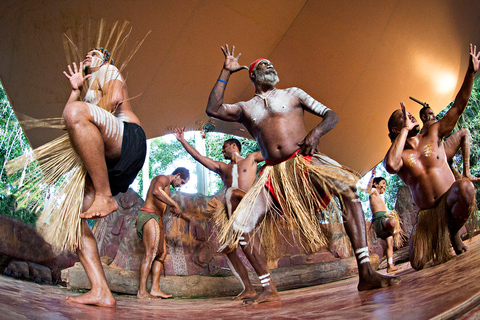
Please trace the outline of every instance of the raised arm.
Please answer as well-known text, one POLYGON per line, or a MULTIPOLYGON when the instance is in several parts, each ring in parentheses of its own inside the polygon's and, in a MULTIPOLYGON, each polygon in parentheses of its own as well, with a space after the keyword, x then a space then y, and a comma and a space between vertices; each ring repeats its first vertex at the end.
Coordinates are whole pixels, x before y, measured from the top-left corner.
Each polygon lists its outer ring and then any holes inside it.
POLYGON ((257 163, 264 161, 264 159, 260 151, 259 151, 252 153, 247 156, 251 156, 253 157, 253 161, 257 163))
POLYGON ((234 121, 238 122, 241 118, 241 108, 237 105, 229 105, 223 104, 224 94, 227 84, 231 74, 244 69, 248 69, 247 65, 241 66, 238 61, 240 54, 236 57, 234 55, 235 46, 233 46, 231 52, 230 51, 228 45, 221 47, 222 51, 225 56, 225 62, 220 74, 210 94, 207 105, 206 112, 208 116, 222 120, 231 122, 234 121))
POLYGON ((440 138, 442 138, 449 134, 454 128, 461 115, 464 111, 468 103, 471 93, 475 74, 479 68, 480 50, 477 54, 476 46, 470 44, 470 48, 469 63, 465 77, 462 85, 459 91, 456 96, 453 104, 449 111, 445 115, 442 119, 438 121, 438 133, 440 138))
POLYGON ((68 64, 68 74, 65 70, 63 73, 67 78, 69 80, 72 87, 72 90, 67 103, 70 103, 76 101, 80 101, 81 92, 83 88, 84 81, 92 76, 90 74, 83 77, 83 62, 79 62, 81 63, 78 69, 75 62, 72 62, 73 68, 68 64))
POLYGON ((413 129, 415 125, 408 116, 404 102, 400 102, 402 111, 404 123, 402 128, 400 129, 396 138, 393 142, 386 155, 384 159, 384 165, 388 173, 395 174, 399 172, 403 166, 402 154, 405 147, 406 140, 408 136, 409 131, 413 129))
POLYGON ((200 154, 195 148, 190 145, 184 137, 184 128, 175 128, 174 133, 177 139, 182 145, 185 149, 196 161, 200 162, 203 166, 212 171, 219 174, 221 173, 221 166, 222 162, 216 161, 200 154))
POLYGON ((375 166, 372 170, 372 174, 367 186, 367 190, 366 188, 367 193, 371 194, 373 186, 373 181, 375 177, 376 173, 376 168, 375 166))

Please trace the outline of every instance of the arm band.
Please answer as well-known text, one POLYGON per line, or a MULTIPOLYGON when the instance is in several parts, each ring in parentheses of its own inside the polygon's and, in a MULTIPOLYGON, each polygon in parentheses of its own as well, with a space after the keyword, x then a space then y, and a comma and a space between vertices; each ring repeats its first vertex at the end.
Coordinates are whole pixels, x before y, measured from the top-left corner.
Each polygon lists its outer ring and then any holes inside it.
POLYGON ((228 83, 228 82, 219 78, 219 79, 216 80, 222 82, 226 84, 228 83))

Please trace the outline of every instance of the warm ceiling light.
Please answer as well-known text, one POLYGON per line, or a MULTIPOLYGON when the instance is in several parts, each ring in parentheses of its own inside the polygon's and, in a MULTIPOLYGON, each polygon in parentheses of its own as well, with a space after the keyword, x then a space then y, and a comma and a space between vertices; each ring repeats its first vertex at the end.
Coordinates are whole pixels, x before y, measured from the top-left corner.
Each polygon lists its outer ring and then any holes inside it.
POLYGON ((456 85, 457 79, 452 73, 445 73, 441 75, 438 75, 435 79, 436 85, 436 89, 439 94, 446 94, 454 91, 456 85))

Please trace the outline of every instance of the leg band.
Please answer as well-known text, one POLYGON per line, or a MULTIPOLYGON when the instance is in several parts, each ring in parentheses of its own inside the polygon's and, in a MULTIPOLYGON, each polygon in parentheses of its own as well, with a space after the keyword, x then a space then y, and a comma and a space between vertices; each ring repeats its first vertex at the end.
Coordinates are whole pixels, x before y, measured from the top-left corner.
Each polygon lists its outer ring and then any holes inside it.
POLYGON ((393 258, 391 257, 387 259, 387 263, 390 265, 393 265, 393 258))
POLYGON ((263 287, 269 286, 270 284, 270 279, 271 281, 270 275, 269 273, 261 276, 259 276, 259 278, 261 283, 263 287))
POLYGON ((368 247, 364 247, 356 250, 355 253, 357 256, 357 260, 359 260, 361 265, 362 264, 368 262, 370 262, 369 257, 368 247))

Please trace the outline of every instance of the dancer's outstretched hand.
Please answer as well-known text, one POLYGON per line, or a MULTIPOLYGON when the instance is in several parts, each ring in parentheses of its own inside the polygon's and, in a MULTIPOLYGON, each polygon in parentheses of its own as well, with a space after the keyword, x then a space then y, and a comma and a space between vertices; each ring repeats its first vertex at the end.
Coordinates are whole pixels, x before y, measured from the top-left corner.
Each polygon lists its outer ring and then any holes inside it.
POLYGON ((70 72, 63 71, 63 73, 69 80, 71 84, 73 90, 80 90, 83 88, 83 84, 85 80, 91 77, 90 73, 89 75, 83 76, 83 62, 80 62, 80 66, 77 70, 77 66, 75 62, 72 63, 73 67, 73 71, 70 65, 68 65, 68 71, 70 72))
POLYGON ((245 69, 248 70, 248 66, 244 65, 243 66, 239 64, 238 59, 240 58, 241 54, 240 52, 237 57, 234 56, 235 46, 232 46, 231 52, 227 43, 224 48, 223 45, 221 48, 225 56, 224 68, 232 73, 245 69))

